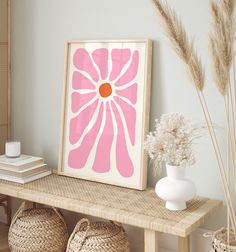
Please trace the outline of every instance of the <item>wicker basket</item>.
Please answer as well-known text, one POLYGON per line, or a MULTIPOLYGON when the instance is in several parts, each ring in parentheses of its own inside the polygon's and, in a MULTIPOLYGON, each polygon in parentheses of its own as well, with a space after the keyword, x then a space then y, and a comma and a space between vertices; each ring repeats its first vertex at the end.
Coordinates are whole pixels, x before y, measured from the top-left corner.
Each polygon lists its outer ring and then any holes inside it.
POLYGON ((122 226, 111 222, 96 222, 90 223, 88 219, 81 219, 77 224, 74 230, 69 239, 66 252, 79 252, 77 251, 86 252, 130 252, 130 245, 126 234, 122 226))
POLYGON ((61 252, 65 251, 66 246, 68 239, 68 233, 66 225, 64 220, 61 214, 54 208, 31 208, 27 209, 26 205, 27 204, 23 203, 15 215, 10 226, 8 238, 11 251, 16 252, 61 252))
POLYGON ((236 242, 234 234, 232 230, 231 229, 229 233, 228 230, 229 229, 223 228, 219 230, 212 234, 205 234, 206 237, 212 236, 212 248, 213 248, 215 252, 236 252, 236 242), (229 234, 229 240, 228 237, 228 232, 229 234))

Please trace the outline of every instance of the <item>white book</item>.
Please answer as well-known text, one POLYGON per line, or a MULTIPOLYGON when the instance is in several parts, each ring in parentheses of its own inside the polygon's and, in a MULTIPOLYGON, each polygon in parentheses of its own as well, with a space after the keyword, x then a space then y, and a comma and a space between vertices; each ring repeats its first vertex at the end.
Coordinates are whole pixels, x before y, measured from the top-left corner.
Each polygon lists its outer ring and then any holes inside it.
POLYGON ((0 156, 0 169, 19 170, 19 171, 28 168, 45 163, 42 157, 38 157, 27 155, 22 154, 20 157, 14 158, 10 158, 3 155, 0 156))
POLYGON ((0 175, 0 179, 9 181, 22 184, 28 183, 35 180, 42 178, 51 174, 52 173, 49 169, 48 171, 46 171, 42 173, 40 173, 36 175, 25 178, 18 178, 13 176, 5 175, 0 175))
POLYGON ((23 170, 17 171, 19 170, 13 170, 5 169, 0 167, 0 176, 3 175, 8 175, 13 177, 17 177, 24 178, 38 174, 43 172, 48 171, 47 165, 45 164, 40 164, 42 165, 37 165, 30 168, 27 168, 23 170))

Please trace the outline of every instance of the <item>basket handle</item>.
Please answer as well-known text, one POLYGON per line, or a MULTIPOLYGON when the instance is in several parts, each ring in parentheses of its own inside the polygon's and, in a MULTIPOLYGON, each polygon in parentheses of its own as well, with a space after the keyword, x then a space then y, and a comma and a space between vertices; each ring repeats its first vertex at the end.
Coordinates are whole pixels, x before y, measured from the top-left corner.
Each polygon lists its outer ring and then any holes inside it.
POLYGON ((205 238, 214 237, 218 232, 222 232, 225 228, 223 226, 222 228, 218 230, 215 232, 207 232, 203 234, 204 239, 205 238))
POLYGON ((65 226, 66 228, 67 226, 65 220, 63 217, 63 216, 60 211, 56 208, 55 207, 51 207, 61 220, 65 226))
MULTIPOLYGON (((10 227, 11 229, 11 226, 15 223, 18 218, 22 216, 22 214, 25 210, 35 208, 35 203, 30 202, 26 201, 24 201, 19 208, 15 214, 12 220, 10 227)), ((54 210, 54 211, 58 216, 64 224, 66 227, 66 224, 64 218, 63 218, 61 213, 54 207, 51 208, 54 210)))
POLYGON ((83 237, 82 240, 80 247, 78 249, 79 252, 82 248, 85 241, 87 237, 88 232, 90 229, 90 221, 86 218, 84 218, 80 220, 76 225, 68 241, 67 248, 66 247, 66 252, 70 251, 69 250, 69 246, 76 233, 81 229, 82 224, 86 223, 87 225, 87 227, 83 237))
POLYGON ((206 238, 213 237, 214 236, 214 232, 207 232, 203 234, 203 237, 206 238))
POLYGON ((30 202, 24 201, 20 206, 16 213, 15 214, 11 222, 11 224, 9 229, 10 231, 13 225, 19 217, 21 217, 23 212, 26 210, 31 208, 34 207, 34 204, 30 202))
POLYGON ((124 231, 125 231, 123 225, 121 223, 110 220, 111 223, 119 227, 124 231))

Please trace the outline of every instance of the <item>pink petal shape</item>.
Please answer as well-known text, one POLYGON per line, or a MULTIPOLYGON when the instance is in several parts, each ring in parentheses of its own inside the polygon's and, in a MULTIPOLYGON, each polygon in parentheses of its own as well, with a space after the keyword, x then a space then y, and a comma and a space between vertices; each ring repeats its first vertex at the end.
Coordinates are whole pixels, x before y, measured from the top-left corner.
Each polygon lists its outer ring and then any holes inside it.
POLYGON ((86 49, 82 48, 78 48, 80 49, 77 49, 74 55, 73 60, 74 65, 79 69, 84 71, 88 73, 95 82, 96 82, 100 79, 99 78, 98 74, 94 66, 89 54, 86 49))
POLYGON ((117 128, 118 132, 117 131, 116 151, 116 165, 118 170, 123 177, 130 177, 132 176, 134 171, 134 167, 131 159, 128 152, 127 147, 124 130, 124 128, 119 112, 116 107, 113 101, 111 101, 111 105, 116 119, 117 124, 117 128))
POLYGON ((98 67, 100 71, 101 76, 103 80, 107 78, 108 70, 108 50, 105 48, 101 48, 93 51, 92 56, 94 61, 98 67))
POLYGON ((77 148, 71 151, 70 151, 68 159, 68 164, 71 168, 80 169, 84 167, 87 161, 89 155, 94 144, 101 125, 103 113, 104 111, 104 107, 103 102, 100 107, 99 113, 96 121, 92 128, 90 130, 84 138, 80 146, 77 148))
POLYGON ((98 104, 98 99, 96 99, 92 104, 87 107, 82 111, 75 117, 71 119, 70 124, 70 131, 69 136, 70 142, 71 144, 75 144, 80 138, 85 129, 91 120, 95 112, 96 108, 98 104))
POLYGON ((120 73, 123 68, 128 62, 130 58, 131 53, 130 49, 113 49, 111 53, 112 59, 112 69, 111 71, 109 80, 112 81, 117 78, 120 74, 120 73))
POLYGON ((130 100, 131 103, 136 104, 137 100, 137 83, 136 83, 126 88, 121 90, 117 90, 115 91, 116 93, 117 94, 126 98, 130 100))
POLYGON ((72 81, 72 85, 73 89, 95 89, 95 85, 87 78, 84 75, 77 71, 75 71, 73 72, 72 81))
POLYGON ((92 170, 93 169, 96 172, 101 173, 108 172, 110 169, 110 155, 114 132, 113 131, 113 126, 110 108, 108 102, 106 105, 106 120, 104 129, 97 146, 97 150, 92 170))
POLYGON ((93 98, 95 97, 96 93, 97 92, 93 92, 85 94, 81 94, 77 92, 73 92, 71 96, 72 103, 71 104, 71 109, 73 113, 77 112, 79 109, 80 108, 87 103, 93 98))
POLYGON ((114 99, 120 107, 121 108, 124 115, 128 131, 131 143, 133 146, 135 143, 136 119, 136 110, 130 105, 118 97, 116 96, 114 96, 114 99))
POLYGON ((117 86, 121 86, 131 82, 135 77, 137 73, 139 61, 139 52, 136 50, 133 54, 132 61, 128 69, 127 70, 119 79, 115 84, 117 86))

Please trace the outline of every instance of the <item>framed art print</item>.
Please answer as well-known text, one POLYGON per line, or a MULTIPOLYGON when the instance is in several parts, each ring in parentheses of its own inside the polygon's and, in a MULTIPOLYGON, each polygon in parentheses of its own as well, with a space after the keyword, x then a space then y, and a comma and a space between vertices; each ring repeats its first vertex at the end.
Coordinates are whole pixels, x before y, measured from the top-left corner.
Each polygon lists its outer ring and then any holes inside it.
POLYGON ((97 41, 71 41, 66 43, 65 75, 63 96, 61 141, 58 174, 64 175, 121 186, 138 189, 145 189, 147 178, 147 158, 143 146, 144 139, 148 131, 150 99, 151 53, 151 40, 127 40, 97 41))

